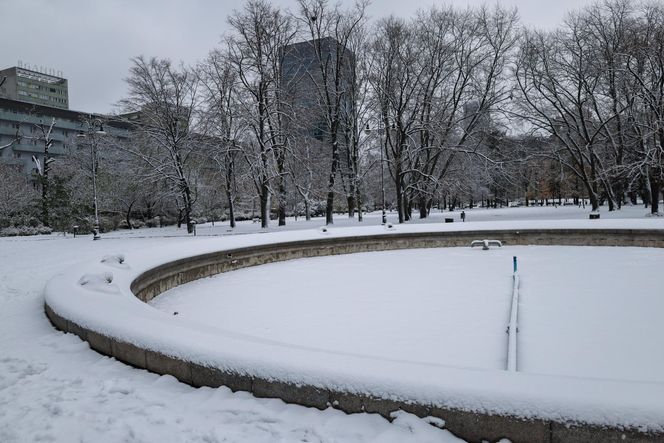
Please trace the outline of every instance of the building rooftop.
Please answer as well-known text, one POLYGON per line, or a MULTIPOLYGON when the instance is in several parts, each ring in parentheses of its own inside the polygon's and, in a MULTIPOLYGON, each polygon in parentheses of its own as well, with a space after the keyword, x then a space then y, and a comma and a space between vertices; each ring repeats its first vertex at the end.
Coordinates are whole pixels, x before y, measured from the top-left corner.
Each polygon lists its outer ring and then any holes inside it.
POLYGON ((16 110, 18 112, 25 114, 32 114, 38 116, 52 117, 72 121, 81 121, 82 118, 97 118, 102 120, 111 126, 120 129, 131 129, 131 125, 114 116, 58 108, 9 99, 4 98, 0 98, 0 109, 16 110))
POLYGON ((16 66, 0 70, 0 97, 20 101, 66 109, 69 107, 68 92, 68 81, 63 77, 56 75, 56 71, 46 69, 39 71, 20 66, 16 66))

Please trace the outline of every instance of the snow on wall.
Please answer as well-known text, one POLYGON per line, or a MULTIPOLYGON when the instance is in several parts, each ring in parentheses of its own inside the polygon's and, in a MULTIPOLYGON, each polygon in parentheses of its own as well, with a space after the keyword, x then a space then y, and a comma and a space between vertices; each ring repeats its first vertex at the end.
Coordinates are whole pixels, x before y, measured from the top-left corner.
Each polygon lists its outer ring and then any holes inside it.
POLYGON ((84 264, 67 270, 49 282, 45 290, 45 302, 57 314, 81 326, 116 339, 192 362, 259 377, 354 393, 362 393, 382 398, 430 404, 484 413, 635 428, 646 431, 664 432, 664 384, 530 374, 403 362, 300 347, 199 324, 158 311, 134 297, 130 290, 131 282, 145 271, 173 261, 206 253, 256 245, 334 237, 338 238, 382 234, 388 236, 403 233, 519 229, 663 229, 661 220, 574 220, 576 221, 490 223, 474 224, 398 226, 389 230, 380 227, 315 230, 201 239, 186 239, 181 242, 137 253, 125 254, 122 263, 109 259, 84 264))

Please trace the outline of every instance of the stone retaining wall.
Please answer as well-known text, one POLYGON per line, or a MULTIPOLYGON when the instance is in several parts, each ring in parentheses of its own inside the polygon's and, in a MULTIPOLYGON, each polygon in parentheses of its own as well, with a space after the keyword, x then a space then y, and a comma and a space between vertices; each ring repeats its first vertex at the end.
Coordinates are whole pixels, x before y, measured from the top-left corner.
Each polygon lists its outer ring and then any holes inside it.
MULTIPOLYGON (((213 387, 226 386, 235 391, 248 391, 257 397, 278 398, 286 402, 324 409, 330 406, 348 413, 365 412, 378 413, 389 419, 391 412, 401 409, 421 417, 432 416, 444 419, 446 429, 470 442, 493 441, 505 437, 514 442, 552 443, 557 442, 664 442, 664 434, 645 433, 635 429, 613 429, 579 423, 573 424, 542 420, 526 420, 509 416, 491 415, 439 407, 435 405, 401 402, 303 385, 297 385, 230 372, 179 359, 96 333, 62 317, 45 304, 46 315, 58 329, 75 334, 89 343, 92 349, 134 366, 159 374, 169 374, 181 381, 196 387, 205 386, 213 387)), ((179 285, 205 277, 246 267, 292 259, 374 251, 420 248, 466 246, 473 240, 487 238, 500 240, 506 245, 634 246, 647 247, 664 247, 664 231, 644 230, 551 229, 547 230, 518 230, 412 233, 397 233, 351 237, 325 237, 318 240, 297 241, 240 248, 211 253, 174 261, 151 269, 137 277, 131 284, 131 291, 141 300, 146 302, 163 292, 179 285)))

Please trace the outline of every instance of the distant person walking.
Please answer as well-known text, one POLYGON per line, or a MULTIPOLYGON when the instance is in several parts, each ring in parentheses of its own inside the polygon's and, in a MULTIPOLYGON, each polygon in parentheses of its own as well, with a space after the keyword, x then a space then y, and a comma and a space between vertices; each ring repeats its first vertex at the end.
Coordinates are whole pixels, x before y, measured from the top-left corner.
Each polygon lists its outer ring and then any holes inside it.
POLYGON ((466 216, 465 211, 462 211, 460 215, 462 222, 466 222, 465 221, 466 216))

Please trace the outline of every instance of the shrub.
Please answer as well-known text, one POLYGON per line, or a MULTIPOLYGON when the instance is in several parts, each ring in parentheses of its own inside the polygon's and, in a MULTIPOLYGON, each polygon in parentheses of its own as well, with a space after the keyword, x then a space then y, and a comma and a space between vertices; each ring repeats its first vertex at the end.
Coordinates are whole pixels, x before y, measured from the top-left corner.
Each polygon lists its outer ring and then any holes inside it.
POLYGON ((175 225, 177 222, 177 217, 169 216, 161 216, 162 226, 175 225))
POLYGON ((160 225, 160 222, 159 217, 154 217, 150 219, 149 219, 145 222, 145 226, 152 228, 161 226, 160 225))
POLYGON ((103 233, 112 231, 116 229, 119 223, 116 223, 112 218, 106 217, 100 217, 100 231, 103 233))
POLYGON ((135 229, 141 228, 145 226, 145 223, 141 220, 131 220, 132 227, 135 229))
POLYGON ((8 227, 0 229, 0 237, 22 236, 26 236, 44 234, 48 235, 52 233, 52 229, 42 225, 33 227, 33 226, 8 227))
POLYGON ((19 228, 13 227, 8 227, 6 228, 0 229, 0 236, 5 237, 19 236, 19 228))

